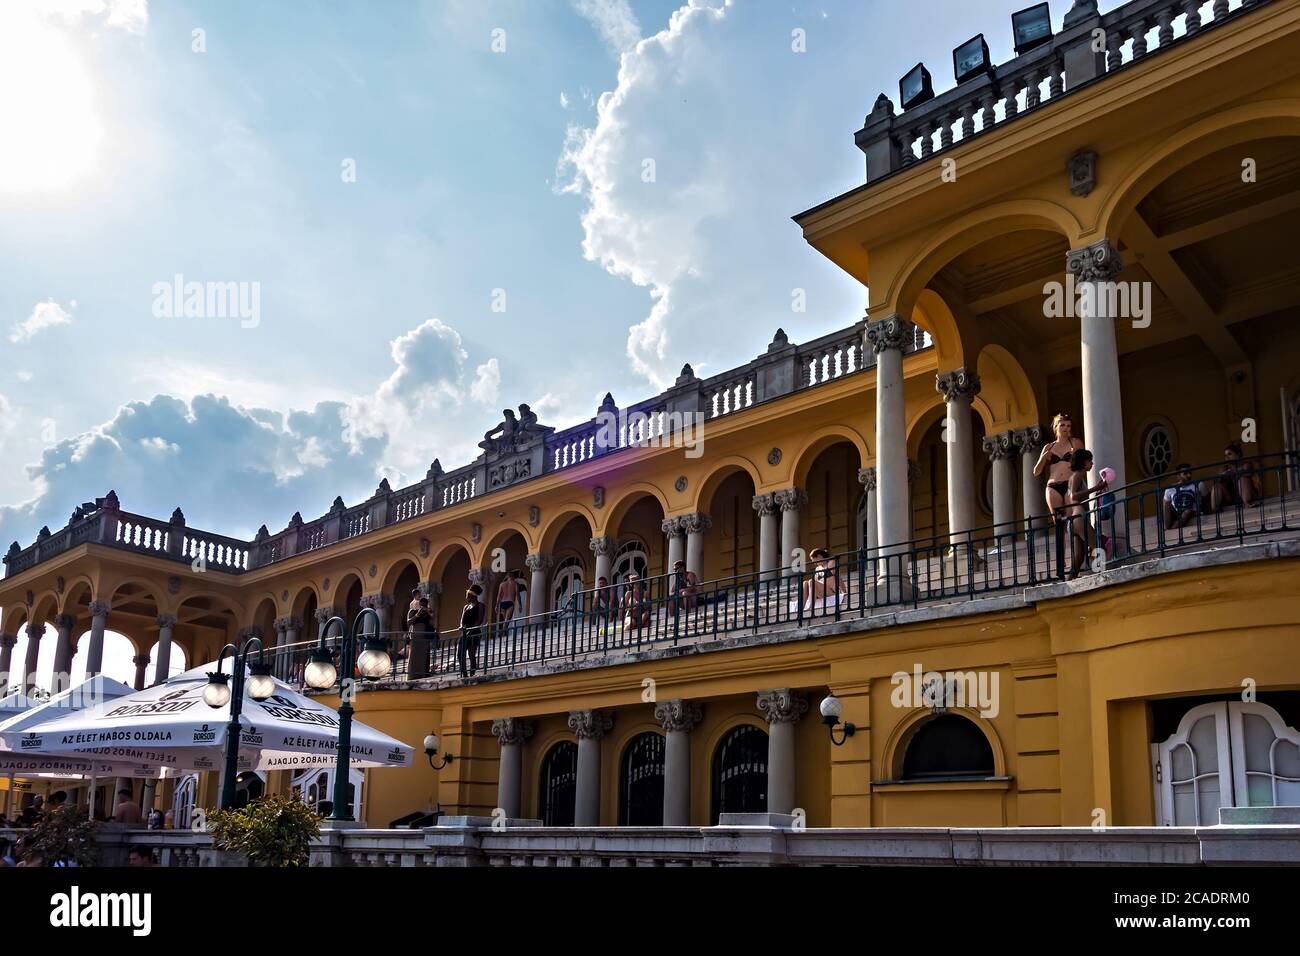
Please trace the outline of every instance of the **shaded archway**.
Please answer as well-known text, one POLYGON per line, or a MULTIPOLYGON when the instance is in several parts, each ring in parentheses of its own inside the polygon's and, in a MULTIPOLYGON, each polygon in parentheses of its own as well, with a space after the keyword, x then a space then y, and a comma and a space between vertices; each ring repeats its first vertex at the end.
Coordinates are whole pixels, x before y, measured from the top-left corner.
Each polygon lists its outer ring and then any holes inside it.
POLYGON ((700 510, 709 515, 712 521, 708 545, 705 549, 701 579, 707 581, 754 573, 758 567, 759 525, 760 517, 752 505, 757 490, 753 474, 741 464, 728 464, 716 469, 704 481, 698 501, 700 510))
POLYGON ((711 820, 716 826, 722 813, 765 813, 767 809, 767 776, 768 734, 756 725, 742 724, 729 731, 715 748, 711 766, 711 820))
POLYGON ((619 771, 619 826, 662 826, 664 817, 664 776, 665 740, 662 734, 650 731, 638 734, 626 746, 621 757, 619 771))
POLYGON ((577 769, 578 747, 574 741, 560 741, 548 750, 541 763, 538 794, 539 816, 545 826, 564 827, 574 825, 576 814, 577 769))
POLYGON ((559 517, 550 524, 542 536, 542 553, 551 555, 552 563, 548 578, 547 604, 534 606, 534 611, 545 609, 560 609, 572 605, 579 593, 594 586, 594 558, 589 546, 593 534, 592 525, 584 513, 568 513, 559 517))
POLYGON ((635 571, 645 577, 655 577, 666 573, 666 541, 663 531, 665 512, 661 502, 655 495, 639 491, 620 501, 611 517, 610 534, 616 539, 616 550, 611 566, 611 583, 618 584, 631 572, 635 571))
POLYGON ((860 545, 858 522, 864 491, 858 475, 863 465, 857 444, 850 440, 828 438, 806 464, 799 468, 807 498, 801 516, 800 545, 807 551, 823 547, 833 555, 856 549, 860 545))

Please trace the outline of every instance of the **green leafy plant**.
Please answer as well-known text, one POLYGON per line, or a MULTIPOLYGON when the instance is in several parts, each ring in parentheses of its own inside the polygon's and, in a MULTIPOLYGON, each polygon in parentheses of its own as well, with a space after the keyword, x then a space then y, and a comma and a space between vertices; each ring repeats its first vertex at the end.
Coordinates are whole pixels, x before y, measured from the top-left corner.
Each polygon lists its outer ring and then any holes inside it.
POLYGON ((282 867, 306 866, 309 859, 311 841, 320 834, 319 819, 316 813, 297 799, 276 795, 253 801, 240 809, 212 811, 208 817, 208 827, 218 848, 243 854, 253 866, 282 867))
POLYGON ((71 804, 49 809, 40 814, 36 822, 23 836, 23 856, 25 860, 40 859, 45 866, 54 866, 57 862, 74 863, 78 866, 92 866, 97 862, 96 824, 85 816, 82 808, 71 804))

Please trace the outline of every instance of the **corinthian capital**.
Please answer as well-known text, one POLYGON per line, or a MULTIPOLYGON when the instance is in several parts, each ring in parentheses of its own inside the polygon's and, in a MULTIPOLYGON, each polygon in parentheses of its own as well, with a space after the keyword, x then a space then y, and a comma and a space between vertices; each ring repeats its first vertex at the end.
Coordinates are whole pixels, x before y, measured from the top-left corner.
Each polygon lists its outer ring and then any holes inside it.
POLYGON ((177 617, 173 614, 166 613, 157 615, 156 619, 156 623, 159 628, 173 628, 177 623, 177 617))
POLYGON ((336 614, 336 609, 332 606, 320 606, 315 613, 315 617, 317 624, 322 626, 336 614))
POLYGON ((865 490, 869 492, 875 491, 877 487, 877 471, 875 467, 870 467, 860 468, 858 472, 858 480, 865 490))
POLYGON ((1013 441, 1022 454, 1029 456, 1036 456, 1047 441, 1047 429, 1038 423, 1024 428, 1015 430, 1013 434, 1013 441))
POLYGON ((983 450, 989 457, 991 461, 1005 460, 1013 458, 1017 452, 1013 431, 1007 431, 984 437, 982 444, 983 450))
POLYGON ((613 722, 612 716, 602 710, 579 710, 570 712, 568 719, 568 725, 579 739, 599 739, 612 728, 613 722))
POLYGON ((757 707, 770 724, 796 722, 809 708, 808 699, 788 689, 774 689, 758 692, 757 707))
POLYGON ((704 533, 708 531, 712 526, 712 522, 710 516, 701 512, 697 512, 681 516, 681 520, 683 529, 687 534, 704 533))
POLYGON ((553 566, 553 559, 551 555, 543 553, 534 553, 526 556, 525 563, 529 571, 534 573, 547 571, 553 566))
POLYGON ((592 553, 598 557, 603 557, 612 555, 616 548, 616 541, 614 537, 606 535, 602 536, 592 537, 589 543, 589 547, 592 553))
POLYGON ((978 394, 981 388, 981 383, 978 374, 972 370, 963 367, 946 372, 938 374, 936 378, 936 389, 943 394, 946 402, 950 402, 963 398, 968 400, 978 394))
POLYGON ((492 721, 491 731, 501 745, 521 744, 532 735, 534 728, 532 721, 521 718, 498 718, 492 721))
POLYGON ((666 733, 677 732, 689 733, 702 719, 702 706, 696 702, 678 699, 658 703, 654 709, 654 716, 666 733))
POLYGON ((886 350, 903 350, 913 339, 915 331, 915 324, 900 316, 894 315, 866 324, 864 335, 866 342, 877 355, 886 350))
POLYGON ((1117 251, 1109 239, 1104 239, 1085 247, 1069 251, 1067 255, 1066 271, 1081 282, 1113 280, 1122 270, 1123 264, 1117 251))
POLYGON ((664 535, 670 537, 676 536, 684 533, 682 518, 665 518, 661 523, 661 530, 664 535))
POLYGON ((360 602, 361 608, 373 608, 378 611, 391 607, 393 604, 393 598, 389 595, 381 592, 363 596, 360 602))
POLYGON ((111 609, 110 603, 103 601, 94 601, 89 604, 89 610, 92 618, 106 618, 111 609))
POLYGON ((755 495, 752 500, 753 509, 761 516, 766 517, 775 515, 778 510, 778 505, 774 494, 770 493, 755 495))
POLYGON ((792 488, 780 490, 774 493, 776 503, 782 512, 796 512, 801 510, 808 500, 806 492, 801 488, 792 486, 792 488))

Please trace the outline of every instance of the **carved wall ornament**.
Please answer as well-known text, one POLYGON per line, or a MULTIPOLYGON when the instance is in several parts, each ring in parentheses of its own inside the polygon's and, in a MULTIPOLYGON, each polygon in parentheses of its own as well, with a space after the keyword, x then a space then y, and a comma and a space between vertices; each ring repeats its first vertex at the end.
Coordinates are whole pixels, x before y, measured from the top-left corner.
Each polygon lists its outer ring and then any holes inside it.
POLYGON ((178 594, 181 588, 181 580, 179 576, 173 575, 168 577, 167 584, 167 589, 170 594, 178 594))
POLYGON ((377 573, 377 564, 372 563, 368 570, 369 577, 374 578, 377 573))
POLYGON ((282 591, 282 601, 287 601, 289 594, 288 590, 286 589, 282 591))
POLYGON ((536 528, 540 522, 540 508, 537 506, 530 506, 528 512, 528 521, 530 526, 536 528))
POLYGON ((331 578, 327 577, 323 580, 323 584, 322 589, 327 592, 330 588, 331 578))
POLYGON ((605 488, 602 486, 595 486, 593 489, 593 504, 595 508, 599 509, 604 507, 605 501, 605 488))
POLYGON ((1087 196, 1095 187, 1097 183, 1097 164, 1098 154, 1091 150, 1083 150, 1071 156, 1067 163, 1070 192, 1077 196, 1087 196))
POLYGON ((685 491, 689 482, 685 475, 681 475, 676 480, 674 484, 675 490, 680 493, 685 491))
POLYGON ((773 447, 769 452, 767 456, 767 461, 770 466, 775 466, 779 464, 782 459, 782 450, 778 447, 773 447))
POLYGON ((472 543, 477 544, 481 542, 482 538, 482 525, 476 522, 471 524, 471 539, 472 543))
POLYGON ((431 544, 428 538, 421 538, 419 542, 419 553, 421 557, 427 557, 429 556, 431 544))
POLYGON ((55 592, 61 595, 64 591, 65 585, 65 579, 61 576, 56 578, 55 592))

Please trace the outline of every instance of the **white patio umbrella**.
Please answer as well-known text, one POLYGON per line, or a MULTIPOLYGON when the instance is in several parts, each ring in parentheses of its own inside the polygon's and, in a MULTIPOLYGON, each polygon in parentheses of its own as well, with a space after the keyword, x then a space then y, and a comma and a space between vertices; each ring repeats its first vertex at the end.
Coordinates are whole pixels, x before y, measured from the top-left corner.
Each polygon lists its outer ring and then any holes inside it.
MULTIPOLYGON (((139 762, 183 769, 220 769, 223 765, 230 705, 213 708, 204 701, 208 670, 217 670, 213 664, 171 678, 166 683, 28 728, 23 737, 24 746, 34 752, 86 756, 113 761, 139 762)), ((272 696, 259 703, 246 694, 242 704, 239 769, 294 769, 333 765, 338 741, 338 718, 334 711, 276 679, 272 696)), ((411 765, 414 748, 356 720, 352 721, 349 764, 354 767, 402 767, 411 765)))

